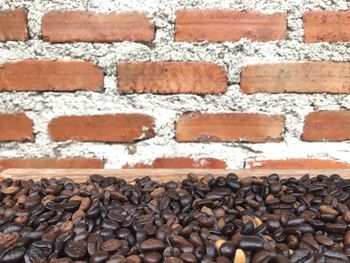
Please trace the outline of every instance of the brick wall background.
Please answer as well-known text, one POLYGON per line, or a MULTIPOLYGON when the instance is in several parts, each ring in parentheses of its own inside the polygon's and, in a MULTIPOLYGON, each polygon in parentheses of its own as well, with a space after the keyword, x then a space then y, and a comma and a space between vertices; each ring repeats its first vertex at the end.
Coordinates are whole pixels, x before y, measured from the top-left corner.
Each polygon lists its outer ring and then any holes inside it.
POLYGON ((350 5, 346 0, 332 1, 297 0, 293 1, 272 0, 260 1, 230 0, 124 1, 0 0, 0 167, 95 167, 118 168, 166 167, 249 168, 350 168, 350 5))

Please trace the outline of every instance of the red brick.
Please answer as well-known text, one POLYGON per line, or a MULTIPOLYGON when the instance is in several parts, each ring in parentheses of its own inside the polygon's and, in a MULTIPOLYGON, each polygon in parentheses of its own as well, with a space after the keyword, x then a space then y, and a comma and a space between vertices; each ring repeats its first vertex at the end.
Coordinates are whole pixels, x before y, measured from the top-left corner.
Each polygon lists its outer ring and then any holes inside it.
POLYGON ((34 141, 34 135, 32 129, 33 123, 31 119, 27 117, 24 113, 16 113, 14 114, 0 114, 0 141, 17 141, 21 142, 28 141, 34 141))
POLYGON ((310 11, 305 13, 303 18, 304 36, 304 41, 308 43, 325 42, 350 42, 350 11, 310 11))
POLYGON ((267 115, 261 114, 239 113, 213 114, 207 114, 193 113, 191 114, 182 115, 176 123, 176 140, 180 142, 209 142, 232 141, 257 142, 282 141, 283 137, 283 134, 285 122, 285 117, 282 115, 267 115))
POLYGON ((3 91, 72 91, 80 90, 95 91, 100 91, 103 86, 103 72, 97 67, 90 62, 82 61, 43 61, 27 60, 13 63, 7 63, 0 67, 0 90, 3 91))
POLYGON ((339 162, 334 160, 317 159, 301 158, 292 158, 294 159, 278 160, 248 160, 246 168, 251 169, 269 169, 273 170, 284 169, 306 169, 304 170, 311 169, 343 169, 350 168, 350 163, 339 162))
POLYGON ((242 69, 241 80, 241 88, 242 92, 249 94, 258 92, 275 93, 291 92, 296 93, 350 93, 350 75, 346 72, 350 72, 350 63, 334 62, 295 62, 291 63, 262 64, 247 66, 242 69))
POLYGON ((103 160, 92 158, 59 158, 61 159, 53 158, 44 158, 28 159, 13 158, 7 159, 0 160, 0 167, 5 168, 36 168, 36 169, 40 168, 63 169, 77 168, 81 169, 86 168, 93 168, 95 169, 104 167, 103 160))
POLYGON ((227 79, 225 70, 221 67, 215 64, 210 63, 192 62, 137 62, 135 63, 122 63, 117 66, 118 82, 119 91, 125 93, 158 93, 162 94, 181 93, 187 93, 206 94, 210 93, 215 94, 225 92, 227 88, 227 79))
POLYGON ((178 11, 176 15, 176 41, 213 41, 217 42, 230 41, 237 41, 242 38, 246 38, 255 41, 267 41, 284 39, 286 36, 286 31, 287 27, 286 22, 286 15, 282 13, 266 14, 253 11, 244 11, 246 12, 231 10, 195 10, 178 11))
POLYGON ((314 112, 307 115, 305 119, 303 132, 302 136, 302 140, 307 141, 341 141, 350 140, 350 111, 321 111, 319 112, 314 112))
POLYGON ((203 168, 212 169, 225 169, 227 166, 226 162, 218 159, 206 157, 196 159, 184 157, 174 157, 172 158, 156 158, 152 164, 148 164, 138 163, 131 166, 127 164, 122 167, 125 168, 147 168, 166 169, 164 168, 171 169, 183 169, 200 168, 205 169, 203 168))
POLYGON ((65 141, 69 140, 84 141, 116 142, 132 142, 150 138, 154 136, 154 119, 148 115, 136 114, 117 114, 113 115, 105 115, 83 116, 63 116, 52 120, 49 124, 49 134, 54 141, 65 141))
POLYGON ((0 11, 0 42, 9 41, 23 41, 28 40, 27 19, 27 15, 25 10, 21 9, 17 10, 6 10, 0 11))
POLYGON ((129 41, 134 41, 151 42, 154 37, 154 25, 145 15, 137 12, 121 13, 97 13, 81 11, 69 11, 59 12, 55 11, 45 14, 42 20, 42 33, 44 41, 57 42, 76 42, 80 41, 91 42, 106 42, 129 41))

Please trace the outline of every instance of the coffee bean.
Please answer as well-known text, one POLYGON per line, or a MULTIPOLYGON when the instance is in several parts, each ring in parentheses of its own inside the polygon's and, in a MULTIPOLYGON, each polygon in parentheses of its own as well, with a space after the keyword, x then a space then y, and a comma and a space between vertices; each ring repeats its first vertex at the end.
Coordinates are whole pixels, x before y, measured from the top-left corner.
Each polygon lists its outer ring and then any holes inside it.
POLYGON ((345 233, 344 238, 344 244, 350 244, 350 230, 349 230, 345 233))
POLYGON ((299 242, 298 238, 297 237, 293 235, 289 235, 287 238, 287 243, 289 248, 294 250, 294 249, 298 248, 299 242))
POLYGON ((347 228, 346 224, 344 223, 327 223, 325 226, 325 230, 330 233, 334 233, 345 234, 345 232, 347 228))
POLYGON ((165 259, 164 262, 165 263, 183 263, 185 262, 181 259, 176 257, 169 257, 165 259))
POLYGON ((146 251, 163 250, 165 248, 165 244, 160 240, 158 239, 150 239, 143 241, 140 246, 140 248, 141 250, 146 252, 146 251))
POLYGON ((245 263, 247 262, 247 258, 243 250, 241 249, 237 249, 235 254, 233 263, 245 263))
POLYGON ((254 254, 254 255, 252 259, 252 263, 257 263, 272 262, 276 256, 276 252, 268 250, 261 250, 254 254))
POLYGON ((350 180, 345 180, 338 176, 324 176, 281 179, 275 174, 265 178, 246 177, 240 181, 236 175, 215 177, 210 174, 200 180, 194 173, 180 183, 174 182, 158 183, 147 177, 136 179, 134 183, 129 183, 122 179, 95 175, 82 184, 75 183, 70 179, 43 179, 38 182, 27 180, 0 180, 0 192, 3 198, 0 202, 0 262, 7 262, 8 258, 23 257, 16 262, 50 262, 54 263, 89 262, 127 263, 154 262, 252 262, 325 262, 329 261, 344 262, 345 257, 350 254, 350 219, 349 196, 350 180))
POLYGON ((68 241, 68 242, 65 246, 64 251, 67 256, 75 260, 83 259, 85 256, 87 252, 86 247, 86 242, 80 241, 68 241))
POLYGON ((303 250, 299 249, 297 250, 295 250, 290 259, 290 262, 293 263, 298 263, 305 262, 312 263, 314 262, 314 258, 311 252, 307 250, 303 250))
POLYGON ((334 216, 338 215, 338 211, 337 211, 331 207, 330 206, 322 205, 320 207, 320 211, 323 213, 327 214, 336 215, 334 216))
POLYGON ((113 252, 119 249, 121 246, 122 245, 120 241, 116 239, 110 239, 108 240, 107 240, 102 244, 101 249, 108 252, 113 252))
POLYGON ((280 201, 286 203, 294 203, 296 200, 295 196, 291 195, 283 195, 280 197, 280 201))
POLYGON ((149 252, 145 254, 144 258, 144 262, 147 263, 156 263, 161 262, 162 256, 159 252, 149 252))
POLYGON ((231 258, 232 258, 235 253, 236 248, 235 247, 233 243, 234 242, 232 242, 226 241, 228 242, 224 242, 220 247, 219 250, 219 254, 226 257, 231 258))
POLYGON ((249 250, 252 249, 259 249, 263 248, 264 244, 264 240, 261 237, 257 236, 242 236, 240 240, 238 242, 238 247, 249 250))
POLYGON ((329 260, 331 260, 335 262, 348 262, 349 258, 344 254, 338 251, 332 250, 327 250, 322 254, 329 260))
POLYGON ((322 235, 317 235, 316 234, 315 239, 319 244, 329 247, 331 247, 334 243, 334 241, 330 238, 326 236, 322 235))
POLYGON ((225 240, 220 239, 216 241, 215 244, 215 248, 218 253, 220 253, 220 248, 222 244, 226 242, 225 240))
POLYGON ((25 247, 17 247, 15 248, 14 248, 1 254, 0 261, 1 262, 6 263, 23 262, 24 254, 25 256, 26 251, 25 247))
POLYGON ((18 186, 8 186, 10 187, 1 188, 0 192, 5 195, 12 195, 17 193, 20 189, 18 186))
POLYGON ((180 256, 180 257, 184 262, 189 263, 197 263, 197 258, 191 253, 182 253, 180 256))
POLYGON ((99 251, 95 253, 90 257, 89 263, 100 263, 104 262, 109 258, 109 254, 107 252, 103 251, 99 251))

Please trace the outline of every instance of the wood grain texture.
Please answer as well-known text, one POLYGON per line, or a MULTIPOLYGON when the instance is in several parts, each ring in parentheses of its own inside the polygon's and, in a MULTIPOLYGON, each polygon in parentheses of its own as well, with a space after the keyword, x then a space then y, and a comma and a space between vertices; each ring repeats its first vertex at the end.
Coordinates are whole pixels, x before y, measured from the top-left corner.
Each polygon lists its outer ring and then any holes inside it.
POLYGON ((322 169, 300 170, 240 170, 218 169, 133 169, 129 170, 121 169, 6 169, 0 172, 0 179, 7 178, 18 179, 31 179, 37 181, 43 178, 70 178, 77 182, 85 182, 90 175, 97 174, 105 176, 113 176, 123 178, 128 181, 132 181, 137 178, 141 178, 145 176, 149 176, 154 180, 161 182, 166 182, 171 180, 176 181, 180 181, 186 177, 190 173, 194 173, 200 177, 210 173, 216 176, 224 176, 231 172, 236 174, 240 177, 251 176, 261 177, 270 175, 274 173, 279 174, 281 178, 293 177, 297 178, 307 174, 311 176, 316 176, 320 174, 327 175, 338 174, 344 178, 350 179, 350 169, 322 169))

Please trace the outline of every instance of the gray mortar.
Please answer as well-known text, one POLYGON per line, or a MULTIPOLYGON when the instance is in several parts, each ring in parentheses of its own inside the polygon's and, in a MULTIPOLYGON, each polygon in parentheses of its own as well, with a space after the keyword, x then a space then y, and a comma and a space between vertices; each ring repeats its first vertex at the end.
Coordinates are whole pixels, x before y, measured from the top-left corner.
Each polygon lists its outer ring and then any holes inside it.
POLYGON ((195 158, 208 156, 225 160, 231 168, 241 168, 247 159, 278 159, 298 157, 324 158, 350 162, 349 152, 350 148, 349 142, 333 143, 306 143, 300 141, 304 117, 310 112, 320 110, 350 109, 350 95, 311 94, 265 94, 245 95, 239 91, 239 77, 242 66, 250 64, 289 61, 350 61, 350 43, 321 44, 303 44, 302 14, 310 9, 348 10, 350 5, 346 0, 334 1, 303 1, 267 0, 263 1, 243 0, 216 0, 198 1, 152 0, 145 1, 135 0, 117 1, 85 0, 70 1, 60 0, 0 0, 0 9, 12 9, 24 7, 28 10, 29 29, 32 40, 25 42, 12 42, 0 43, 0 64, 10 61, 16 61, 26 59, 78 59, 90 60, 101 68, 105 75, 103 92, 78 92, 72 93, 36 92, 14 93, 6 92, 0 93, 0 112, 12 112, 25 111, 33 119, 36 138, 35 143, 16 143, 12 142, 0 144, 0 158, 19 157, 74 157, 78 156, 104 158, 107 168, 118 168, 126 163, 151 162, 155 157, 188 156, 195 158), (217 63, 228 71, 229 85, 226 94, 201 96, 193 95, 154 95, 150 94, 120 95, 117 91, 116 63, 122 61, 204 61, 217 63), (237 42, 211 43, 174 43, 175 10, 192 8, 230 8, 238 10, 256 10, 266 13, 279 11, 288 13, 288 31, 287 40, 262 43, 254 42, 244 39, 237 42), (47 11, 64 9, 75 10, 86 10, 106 12, 113 11, 120 12, 134 10, 145 12, 156 24, 156 36, 152 45, 127 42, 122 43, 104 44, 77 43, 71 44, 50 44, 40 40, 41 17, 47 11), (174 122, 180 114, 189 111, 214 112, 256 112, 270 114, 286 114, 285 141, 278 143, 251 144, 247 143, 177 143, 174 139, 174 122), (114 113, 130 113, 141 112, 156 117, 156 137, 133 144, 120 144, 65 142, 52 142, 48 136, 47 125, 52 118, 63 115, 76 115, 114 113), (135 154, 128 153, 129 145, 135 145, 137 150, 135 154))

